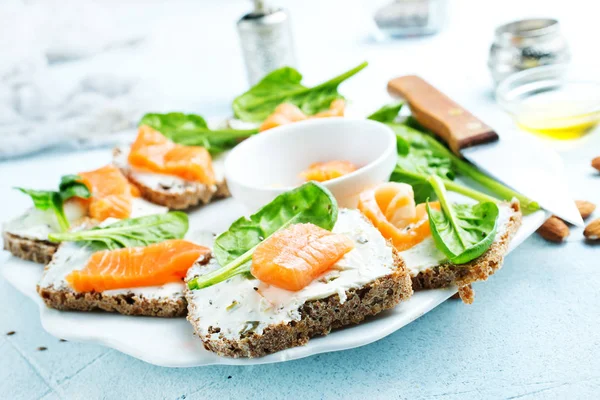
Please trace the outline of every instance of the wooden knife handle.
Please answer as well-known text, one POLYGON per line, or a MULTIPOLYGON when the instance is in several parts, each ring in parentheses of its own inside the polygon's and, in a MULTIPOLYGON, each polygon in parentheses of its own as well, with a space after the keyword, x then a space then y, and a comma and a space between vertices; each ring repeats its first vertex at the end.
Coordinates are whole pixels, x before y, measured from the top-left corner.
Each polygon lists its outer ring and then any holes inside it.
POLYGON ((427 82, 418 76, 411 75, 396 78, 388 82, 388 92, 393 95, 401 96, 409 103, 412 114, 419 123, 437 135, 446 142, 455 154, 460 155, 461 149, 479 144, 498 140, 498 135, 489 127, 427 82))

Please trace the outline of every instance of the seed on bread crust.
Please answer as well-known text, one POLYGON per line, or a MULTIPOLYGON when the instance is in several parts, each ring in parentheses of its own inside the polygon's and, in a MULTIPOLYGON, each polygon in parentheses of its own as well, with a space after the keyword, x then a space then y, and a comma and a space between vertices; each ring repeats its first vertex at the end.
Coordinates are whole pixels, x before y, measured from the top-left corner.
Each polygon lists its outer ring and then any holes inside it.
POLYGON ((582 218, 585 219, 589 217, 593 212, 596 208, 596 205, 588 201, 582 200, 576 200, 576 205, 580 213, 582 218))
POLYGON ((588 224, 584 231, 584 235, 586 239, 595 241, 600 240, 600 218, 597 218, 588 224))
POLYGON ((538 228, 537 233, 545 239, 554 242, 558 243, 563 242, 565 238, 569 235, 570 231, 567 225, 559 218, 555 216, 552 216, 538 228))

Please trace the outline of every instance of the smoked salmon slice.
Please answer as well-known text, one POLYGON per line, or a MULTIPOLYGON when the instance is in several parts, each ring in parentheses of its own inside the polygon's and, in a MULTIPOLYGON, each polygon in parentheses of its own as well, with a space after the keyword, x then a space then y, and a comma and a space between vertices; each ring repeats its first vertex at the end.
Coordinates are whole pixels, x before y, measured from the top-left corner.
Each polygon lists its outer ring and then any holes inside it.
POLYGON ((305 287, 335 264, 347 253, 353 249, 354 245, 351 239, 344 235, 332 233, 313 224, 295 224, 286 229, 276 232, 259 245, 253 253, 251 271, 252 275, 263 282, 291 291, 298 291, 305 287))
POLYGON ((173 282, 181 282, 188 270, 201 256, 205 256, 211 253, 209 249, 184 240, 174 239, 143 247, 136 247, 94 252, 83 269, 71 272, 65 279, 76 292, 101 292, 107 290, 138 287, 157 286, 173 282))
MULTIPOLYGON (((359 197, 358 209, 367 217, 386 239, 391 240, 395 248, 400 251, 406 250, 421 242, 431 235, 429 221, 425 203, 415 205, 414 194, 411 186, 403 183, 388 182, 362 192, 359 197)), ((439 210, 440 206, 438 202, 429 202, 432 208, 439 210)))
POLYGON ((159 132, 144 124, 139 129, 138 135, 130 150, 128 161, 130 165, 139 170, 152 172, 176 176, 188 181, 197 182, 213 186, 216 182, 212 165, 212 159, 209 153, 205 148, 198 146, 186 146, 174 143, 159 132))
POLYGON ((92 195, 90 199, 76 199, 88 207, 90 217, 100 221, 102 221, 109 217, 121 219, 128 218, 131 213, 133 197, 139 197, 139 191, 133 186, 128 181, 118 168, 112 165, 108 165, 101 168, 91 171, 79 173, 81 180, 88 188, 92 195))
POLYGON ((259 128, 260 132, 283 125, 304 120, 317 118, 338 117, 344 116, 345 105, 345 101, 341 99, 335 99, 330 105, 329 109, 318 113, 312 116, 307 116, 301 109, 294 105, 289 103, 283 103, 277 106, 271 115, 268 116, 259 128))
POLYGON ((340 177, 355 171, 357 167, 349 161, 335 160, 337 161, 321 162, 311 164, 307 170, 303 171, 300 175, 307 181, 313 181, 322 182, 340 177))

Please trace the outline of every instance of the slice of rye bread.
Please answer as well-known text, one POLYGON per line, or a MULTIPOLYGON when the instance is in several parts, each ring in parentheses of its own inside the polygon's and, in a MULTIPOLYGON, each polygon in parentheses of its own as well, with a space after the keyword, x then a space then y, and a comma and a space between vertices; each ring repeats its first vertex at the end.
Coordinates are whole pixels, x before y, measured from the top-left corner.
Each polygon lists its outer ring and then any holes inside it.
POLYGON ((136 178, 136 174, 122 161, 124 156, 123 149, 116 147, 113 151, 113 161, 116 166, 120 168, 123 174, 127 177, 129 181, 139 189, 143 198, 155 204, 165 206, 173 210, 184 210, 202 204, 206 204, 215 199, 229 197, 230 193, 224 179, 211 186, 205 184, 190 182, 183 182, 182 184, 172 187, 166 187, 159 184, 150 186, 136 178))
POLYGON ((508 249, 509 243, 521 224, 522 216, 518 202, 514 201, 509 204, 514 212, 510 217, 507 223, 505 231, 494 242, 484 254, 469 263, 458 265, 447 263, 422 271, 417 275, 412 278, 412 286, 415 291, 426 289, 444 288, 453 285, 457 285, 460 298, 466 303, 471 304, 474 299, 474 292, 470 284, 479 281, 484 281, 502 267, 504 257, 508 249))
MULTIPOLYGON (((108 312, 114 312, 126 315, 162 317, 182 317, 186 315, 187 309, 187 302, 184 295, 182 286, 182 291, 170 296, 147 296, 142 293, 130 292, 112 293, 108 294, 100 292, 76 292, 65 283, 57 287, 51 285, 43 287, 38 284, 37 291, 48 307, 65 311, 95 311, 100 310, 108 312)), ((51 262, 44 268, 44 273, 53 266, 51 262)), ((209 261, 211 257, 206 257, 201 261, 202 265, 209 261)))
POLYGON ((47 241, 27 238, 23 237, 4 231, 3 236, 4 250, 8 250, 13 255, 22 259, 46 265, 51 261, 53 255, 56 251, 58 244, 47 241))
MULTIPOLYGON (((341 303, 338 293, 322 299, 308 301, 299 308, 300 320, 274 324, 265 328, 261 335, 253 332, 242 336, 238 339, 234 340, 220 336, 216 339, 203 337, 200 330, 201 320, 192 318, 195 305, 191 298, 191 291, 186 288, 186 297, 188 301, 188 319, 194 328, 195 333, 203 342, 205 348, 222 356, 237 358, 242 357, 260 357, 289 348, 304 345, 314 336, 327 335, 333 329, 360 323, 366 318, 392 308, 402 301, 408 300, 413 293, 409 274, 404 262, 394 250, 394 261, 396 268, 391 274, 377 279, 359 288, 352 288, 345 292, 347 297, 345 302, 341 303)), ((218 332, 219 327, 211 327, 213 334, 218 332)))

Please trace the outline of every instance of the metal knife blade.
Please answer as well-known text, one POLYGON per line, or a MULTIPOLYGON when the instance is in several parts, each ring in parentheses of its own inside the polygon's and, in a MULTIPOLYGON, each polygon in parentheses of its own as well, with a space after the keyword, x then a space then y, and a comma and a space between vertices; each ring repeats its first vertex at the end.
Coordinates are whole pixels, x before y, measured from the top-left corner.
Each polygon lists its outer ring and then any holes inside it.
POLYGON ((562 160, 555 151, 539 140, 530 136, 524 132, 508 130, 499 133, 500 139, 494 142, 479 145, 461 150, 463 156, 485 172, 506 185, 539 203, 541 207, 551 212, 566 221, 577 226, 583 226, 583 221, 574 201, 571 196, 562 160))

